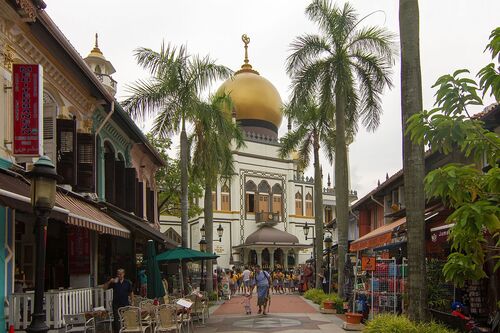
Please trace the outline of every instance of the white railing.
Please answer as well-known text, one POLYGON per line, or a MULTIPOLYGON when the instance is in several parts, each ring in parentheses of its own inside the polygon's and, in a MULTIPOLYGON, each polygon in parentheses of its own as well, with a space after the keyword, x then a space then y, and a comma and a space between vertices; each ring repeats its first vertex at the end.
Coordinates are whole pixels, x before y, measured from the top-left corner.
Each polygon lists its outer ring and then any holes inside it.
MULTIPOLYGON (((89 311, 96 307, 104 307, 106 310, 111 311, 112 296, 112 290, 104 290, 101 288, 84 288, 80 289, 58 290, 45 291, 44 298, 44 308, 46 316, 46 323, 51 329, 57 330, 65 326, 64 315, 73 314, 77 314, 89 311)), ((26 293, 13 293, 10 298, 9 309, 9 325, 14 325, 15 330, 23 330, 27 328, 31 321, 31 312, 34 305, 34 292, 28 292, 26 293)))

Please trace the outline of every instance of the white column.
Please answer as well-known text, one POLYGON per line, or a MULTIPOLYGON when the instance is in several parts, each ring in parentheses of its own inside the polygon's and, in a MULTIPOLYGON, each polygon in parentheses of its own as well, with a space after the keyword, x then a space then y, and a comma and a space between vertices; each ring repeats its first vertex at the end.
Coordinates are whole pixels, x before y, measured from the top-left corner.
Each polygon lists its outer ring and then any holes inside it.
POLYGON ((257 254, 257 265, 262 266, 262 253, 263 249, 255 249, 255 250, 257 254))
POLYGON ((275 248, 268 248, 269 253, 270 257, 270 263, 269 261, 270 266, 270 270, 273 270, 275 268, 274 255, 275 248))
POLYGON ((282 249, 283 251, 283 257, 284 255, 283 265, 285 270, 288 270, 288 256, 289 248, 284 248, 282 249))

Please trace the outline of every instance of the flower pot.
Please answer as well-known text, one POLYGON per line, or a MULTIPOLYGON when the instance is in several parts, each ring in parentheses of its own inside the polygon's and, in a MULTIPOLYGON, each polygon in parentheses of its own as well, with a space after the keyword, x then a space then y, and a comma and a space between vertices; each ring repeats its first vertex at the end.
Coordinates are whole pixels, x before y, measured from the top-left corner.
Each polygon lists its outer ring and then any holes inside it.
POLYGON ((346 313, 346 319, 347 323, 352 324, 360 324, 363 316, 362 314, 354 313, 346 313))
POLYGON ((323 300, 323 307, 324 309, 328 309, 330 310, 334 308, 334 302, 329 300, 325 300, 324 302, 323 300))

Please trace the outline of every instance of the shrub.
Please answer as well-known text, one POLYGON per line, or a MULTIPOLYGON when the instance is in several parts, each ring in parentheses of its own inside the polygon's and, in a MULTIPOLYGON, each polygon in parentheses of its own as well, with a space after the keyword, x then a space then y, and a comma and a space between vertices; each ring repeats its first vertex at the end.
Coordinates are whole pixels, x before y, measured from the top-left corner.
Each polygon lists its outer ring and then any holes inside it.
POLYGON ((417 329, 416 325, 412 322, 405 316, 398 316, 387 314, 380 314, 382 315, 377 315, 374 319, 370 320, 363 331, 363 332, 368 333, 417 333, 417 329))
POLYGON ((310 300, 317 304, 319 304, 323 301, 321 300, 327 295, 320 289, 308 289, 304 294, 304 296, 305 298, 310 300))
POLYGON ((216 301, 217 299, 217 292, 213 291, 214 292, 210 292, 208 295, 209 300, 212 301, 216 301))
POLYGON ((451 330, 440 324, 434 322, 426 323, 414 323, 404 316, 398 316, 390 314, 382 314, 376 316, 374 319, 370 320, 363 331, 363 332, 368 333, 434 333, 454 333, 457 331, 451 330))

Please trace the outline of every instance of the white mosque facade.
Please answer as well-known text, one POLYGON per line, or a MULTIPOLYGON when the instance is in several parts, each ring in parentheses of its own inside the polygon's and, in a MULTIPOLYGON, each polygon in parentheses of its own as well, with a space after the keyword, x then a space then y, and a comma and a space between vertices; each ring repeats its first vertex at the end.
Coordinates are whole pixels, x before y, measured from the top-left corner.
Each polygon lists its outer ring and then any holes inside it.
MULTIPOLYGON (((230 93, 234 106, 233 114, 245 135, 245 146, 233 152, 235 173, 229 182, 219 182, 213 192, 213 219, 214 251, 219 256, 217 264, 225 268, 240 264, 259 264, 265 267, 292 267, 303 263, 312 256, 312 236, 324 237, 324 235, 315 235, 314 224, 314 179, 303 175, 294 156, 283 159, 279 157, 279 146, 278 130, 282 121, 281 107, 282 103, 279 93, 271 83, 251 67, 245 54, 245 61, 240 70, 236 72, 233 78, 227 80, 218 90, 230 93), (306 223, 311 227, 308 240, 304 236, 303 228, 306 223), (221 225, 224 231, 220 242, 217 240, 217 230, 221 225)), ((327 224, 335 218, 335 194, 328 174, 328 184, 323 190, 323 223, 327 224)), ((202 234, 200 230, 204 224, 204 218, 202 214, 190 219, 188 241, 191 248, 198 250, 202 234)), ((172 216, 160 216, 161 232, 181 234, 180 219, 172 216)), ((349 241, 357 238, 357 224, 355 220, 350 222, 349 231, 349 241)), ((350 195, 351 201, 356 199, 356 191, 351 191, 350 195)), ((332 230, 332 238, 336 244, 336 230, 332 230)), ((203 197, 198 202, 203 207, 203 197)))

